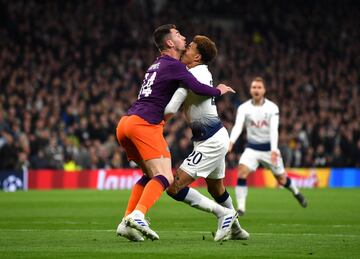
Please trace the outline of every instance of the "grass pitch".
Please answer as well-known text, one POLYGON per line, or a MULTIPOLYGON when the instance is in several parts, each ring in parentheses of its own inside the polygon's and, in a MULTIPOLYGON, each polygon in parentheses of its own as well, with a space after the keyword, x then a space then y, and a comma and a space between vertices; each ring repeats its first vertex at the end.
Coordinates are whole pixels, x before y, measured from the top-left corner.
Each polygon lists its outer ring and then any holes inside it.
POLYGON ((130 191, 95 191, 89 190, 67 191, 34 191, 11 193, 0 192, 0 258, 177 258, 360 258, 360 189, 308 189, 303 191, 309 203, 309 208, 302 209, 287 190, 279 189, 249 189, 247 213, 239 222, 252 235, 248 241, 230 241, 219 243, 214 242, 211 232, 216 230, 217 221, 213 215, 202 212, 171 199, 165 194, 150 211, 147 216, 151 217, 151 227, 161 236, 159 241, 146 240, 142 243, 132 243, 114 234, 125 208, 130 191))

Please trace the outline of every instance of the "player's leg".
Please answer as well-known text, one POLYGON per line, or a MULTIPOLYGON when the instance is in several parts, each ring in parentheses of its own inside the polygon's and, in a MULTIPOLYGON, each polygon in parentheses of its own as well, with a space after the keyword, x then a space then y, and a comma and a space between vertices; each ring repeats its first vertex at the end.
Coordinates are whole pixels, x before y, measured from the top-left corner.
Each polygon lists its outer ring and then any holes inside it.
POLYGON ((143 161, 135 161, 135 162, 141 169, 144 174, 135 184, 132 189, 132 190, 125 213, 125 217, 131 213, 135 208, 141 196, 146 185, 151 179, 152 178, 148 177, 149 173, 143 161))
POLYGON ((126 123, 128 116, 124 116, 119 123, 116 131, 118 142, 123 146, 126 151, 129 160, 136 160, 136 162, 141 168, 144 174, 133 187, 130 195, 125 213, 125 216, 121 221, 116 230, 117 235, 122 236, 132 241, 144 241, 142 234, 138 231, 126 225, 124 218, 129 214, 135 209, 137 203, 140 198, 145 185, 151 179, 146 176, 147 172, 146 168, 142 162, 137 160, 141 158, 140 156, 130 139, 126 137, 124 133, 126 127, 126 123))
POLYGON ((126 225, 125 218, 128 215, 132 212, 133 212, 140 198, 145 187, 145 186, 150 179, 147 175, 148 174, 147 170, 143 161, 136 161, 136 162, 140 167, 144 173, 144 174, 136 183, 133 187, 132 190, 131 194, 129 198, 124 218, 123 218, 118 226, 117 231, 116 230, 117 235, 122 236, 132 241, 138 242, 139 241, 144 241, 144 239, 141 233, 136 229, 130 227, 126 225))
POLYGON ((245 165, 243 164, 239 164, 238 169, 238 175, 237 184, 235 188, 235 192, 237 204, 237 207, 239 216, 240 216, 244 215, 246 208, 246 202, 248 191, 247 182, 247 178, 250 173, 250 169, 245 165))
MULTIPOLYGON (((145 185, 133 211, 125 218, 126 224, 138 230, 144 235, 154 240, 159 238, 157 234, 149 228, 148 224, 145 219, 145 215, 147 212, 161 196, 164 190, 172 183, 173 179, 170 154, 167 144, 163 136, 163 129, 164 123, 160 123, 159 125, 151 125, 141 118, 137 116, 129 116, 128 120, 131 122, 124 129, 126 137, 130 139, 132 144, 134 145, 139 156, 137 157, 130 157, 127 151, 128 158, 138 162, 143 168, 148 177, 151 178, 145 185)), ((135 151, 133 156, 137 155, 135 151)))
POLYGON ((149 173, 149 177, 152 179, 146 184, 143 193, 135 209, 140 210, 144 215, 154 204, 158 200, 162 194, 169 186, 169 185, 173 183, 173 176, 171 166, 171 158, 158 158, 154 159, 151 159, 144 162, 146 166, 149 173))
POLYGON ((174 182, 167 191, 168 195, 178 201, 181 201, 190 205, 191 206, 203 211, 210 212, 218 217, 223 216, 226 211, 224 208, 212 200, 203 195, 199 192, 193 188, 189 188, 188 185, 192 183, 195 179, 187 173, 180 168, 179 168, 176 173, 175 177, 174 182))
POLYGON ((244 214, 246 210, 246 200, 248 192, 247 182, 247 178, 248 176, 251 172, 256 170, 259 164, 258 159, 258 154, 255 150, 248 148, 247 147, 241 156, 241 157, 239 161, 238 171, 238 175, 237 184, 235 188, 235 192, 237 204, 237 207, 239 216, 245 215, 244 214))
POLYGON ((152 179, 146 184, 134 210, 134 211, 125 218, 126 223, 130 226, 140 231, 144 235, 149 238, 153 240, 159 239, 159 237, 154 231, 150 229, 148 224, 145 219, 145 215, 147 212, 155 203, 161 196, 164 191, 168 188, 169 184, 173 182, 173 177, 171 169, 171 158, 159 158, 157 159, 151 159, 144 162, 148 172, 148 176, 152 179))
POLYGON ((281 155, 279 156, 276 164, 272 164, 271 161, 271 152, 264 152, 262 155, 261 162, 264 166, 270 169, 277 180, 278 184, 284 187, 290 191, 302 207, 307 207, 307 202, 305 198, 294 183, 287 175, 285 171, 284 164, 281 155))
POLYGON ((118 141, 125 150, 129 161, 134 161, 142 170, 144 174, 133 187, 131 194, 129 198, 127 207, 125 212, 125 216, 131 213, 135 208, 141 196, 145 186, 150 180, 149 173, 144 162, 141 157, 136 147, 132 141, 126 135, 126 131, 128 131, 128 121, 129 117, 124 115, 121 119, 116 130, 116 133, 118 141))
POLYGON ((193 188, 189 188, 188 185, 196 179, 183 170, 179 168, 176 173, 175 177, 174 182, 169 188, 167 192, 171 197, 178 201, 181 201, 191 206, 200 210, 214 214, 218 219, 218 229, 213 240, 218 241, 223 240, 227 236, 228 236, 231 230, 231 227, 236 219, 237 215, 235 210, 231 210, 224 207, 212 200, 202 194, 193 188))
MULTIPOLYGON (((212 196, 218 204, 222 205, 222 206, 232 210, 235 210, 232 199, 230 195, 225 188, 224 184, 223 183, 223 179, 214 179, 206 178, 207 185, 208 189, 208 191, 212 196)), ((231 230, 231 234, 228 239, 239 240, 245 240, 249 239, 249 234, 246 230, 242 229, 240 224, 238 220, 235 220, 234 224, 232 226, 231 230)))
POLYGON ((278 184, 284 187, 290 191, 302 207, 306 208, 307 206, 307 201, 304 196, 296 186, 287 175, 286 173, 282 173, 284 174, 276 175, 275 176, 278 182, 278 184))

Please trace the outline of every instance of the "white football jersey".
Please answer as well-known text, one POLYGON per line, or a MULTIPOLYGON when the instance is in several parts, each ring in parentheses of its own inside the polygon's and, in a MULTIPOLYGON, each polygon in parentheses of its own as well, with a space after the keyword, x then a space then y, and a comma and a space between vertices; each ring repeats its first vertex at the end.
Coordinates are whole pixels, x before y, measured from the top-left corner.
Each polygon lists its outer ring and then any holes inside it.
MULTIPOLYGON (((178 88, 169 103, 165 109, 165 114, 176 113, 180 107, 182 103, 187 120, 191 123, 195 121, 203 121, 209 119, 218 118, 218 115, 214 99, 210 97, 197 95, 191 91, 184 88, 178 88)), ((198 65, 188 70, 195 76, 198 81, 209 86, 213 86, 213 82, 212 75, 208 69, 208 65, 198 65)))
POLYGON ((247 140, 249 144, 268 144, 269 142, 272 151, 278 149, 278 136, 279 114, 279 109, 277 105, 271 101, 265 98, 263 105, 254 105, 252 101, 253 100, 249 100, 238 107, 236 119, 235 124, 231 132, 230 137, 230 142, 235 143, 242 131, 245 124, 247 134, 247 140))

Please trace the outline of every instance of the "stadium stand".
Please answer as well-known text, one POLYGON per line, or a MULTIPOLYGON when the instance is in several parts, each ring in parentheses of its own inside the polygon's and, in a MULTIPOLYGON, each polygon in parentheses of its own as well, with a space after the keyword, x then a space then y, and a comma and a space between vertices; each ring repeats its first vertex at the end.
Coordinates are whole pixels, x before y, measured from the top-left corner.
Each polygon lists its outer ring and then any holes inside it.
MULTIPOLYGON (((63 169, 65 165, 74 165, 82 169, 132 167, 114 136, 117 122, 136 98, 145 71, 157 54, 151 39, 153 28, 164 23, 175 23, 187 37, 188 43, 196 33, 207 35, 217 43, 219 55, 211 67, 216 82, 226 82, 236 90, 237 94, 225 96, 217 99, 218 112, 229 131, 234 122, 236 107, 248 98, 249 81, 257 75, 266 78, 268 98, 279 104, 281 117, 279 144, 287 167, 360 167, 360 34, 360 9, 356 1, 347 1, 346 5, 339 1, 294 1, 286 6, 284 1, 128 1, 102 0, 78 1, 12 1, 0 0, 0 169, 14 169, 26 166, 33 169, 42 168, 63 169)), ((177 167, 191 150, 191 134, 182 115, 178 114, 167 126, 165 133, 173 154, 173 166, 177 167)), ((228 167, 236 166, 245 141, 238 141, 234 153, 227 155, 228 167)))

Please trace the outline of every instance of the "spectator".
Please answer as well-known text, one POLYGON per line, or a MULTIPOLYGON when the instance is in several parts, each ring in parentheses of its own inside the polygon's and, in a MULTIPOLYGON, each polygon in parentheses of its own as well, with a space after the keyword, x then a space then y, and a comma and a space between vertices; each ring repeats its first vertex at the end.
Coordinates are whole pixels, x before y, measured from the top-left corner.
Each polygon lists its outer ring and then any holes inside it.
MULTIPOLYGON (((219 55, 210 68, 216 81, 225 81, 236 89, 236 95, 217 98, 218 112, 228 131, 234 124, 236 107, 248 98, 246 87, 254 76, 261 76, 266 79, 268 96, 279 105, 281 115, 279 144, 286 166, 359 166, 360 116, 359 100, 360 90, 360 49, 359 45, 360 9, 356 1, 338 2, 334 1, 292 2, 286 3, 270 1, 227 1, 226 6, 220 1, 164 1, 151 5, 146 1, 87 0, 83 1, 0 1, 4 18, 0 25, 0 149, 3 155, 9 147, 14 154, 8 162, 0 155, 0 165, 13 168, 29 164, 30 168, 63 168, 64 158, 69 152, 77 164, 84 168, 130 167, 123 154, 115 155, 120 149, 113 137, 116 123, 136 98, 145 71, 157 52, 149 43, 153 29, 158 25, 171 20, 178 24, 189 38, 199 33, 207 35, 217 43, 219 55)), ((175 120, 167 125, 165 133, 173 154, 173 166, 183 159, 190 145, 184 119, 178 114, 175 120)), ((243 142, 234 147, 236 154, 228 156, 228 167, 234 167, 243 148, 243 142)))

